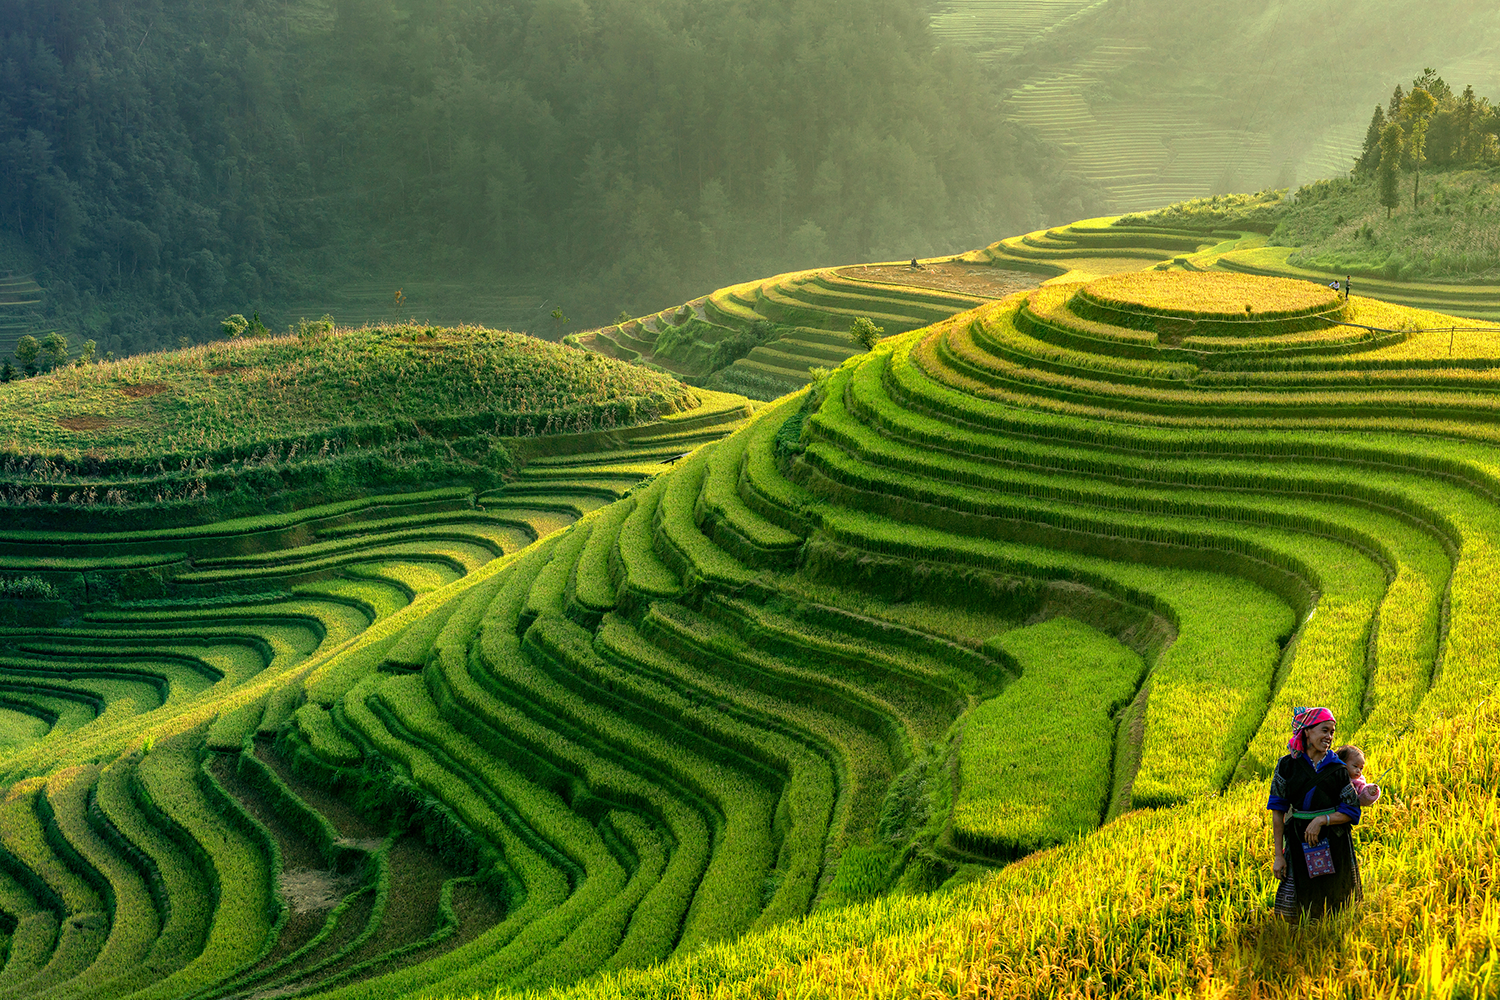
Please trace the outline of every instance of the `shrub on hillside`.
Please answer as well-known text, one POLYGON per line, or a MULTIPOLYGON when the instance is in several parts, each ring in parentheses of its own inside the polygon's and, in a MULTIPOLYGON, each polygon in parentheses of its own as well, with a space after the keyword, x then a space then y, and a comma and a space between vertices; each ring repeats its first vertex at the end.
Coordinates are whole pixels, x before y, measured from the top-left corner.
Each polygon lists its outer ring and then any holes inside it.
POLYGON ((767 320, 756 321, 748 330, 738 331, 732 336, 714 344, 709 354, 708 365, 709 371, 714 371, 727 366, 739 359, 746 356, 756 347, 780 338, 783 334, 783 327, 767 320))
POLYGON ((849 330, 850 335, 868 351, 874 349, 884 333, 884 328, 876 326, 868 317, 858 317, 852 321, 849 330))
POLYGON ((64 334, 57 332, 52 332, 42 339, 40 347, 49 368, 56 368, 66 361, 68 350, 67 338, 64 334))
POLYGON ((37 600, 51 600, 56 598, 56 590, 51 583, 32 576, 22 576, 20 577, 0 577, 0 599, 37 600))
POLYGON ((312 343, 323 339, 328 336, 334 331, 336 324, 332 316, 326 314, 319 319, 312 321, 302 318, 295 324, 289 327, 289 332, 305 343, 312 343))
POLYGON ((15 356, 21 364, 27 376, 36 374, 36 363, 40 353, 40 346, 36 338, 30 335, 23 335, 18 341, 15 350, 15 356))

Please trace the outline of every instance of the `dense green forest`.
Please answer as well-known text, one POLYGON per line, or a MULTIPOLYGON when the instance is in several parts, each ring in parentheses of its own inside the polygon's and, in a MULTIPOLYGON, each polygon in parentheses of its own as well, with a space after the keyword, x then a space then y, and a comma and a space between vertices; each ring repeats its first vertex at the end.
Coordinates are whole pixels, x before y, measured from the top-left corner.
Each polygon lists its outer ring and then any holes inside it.
POLYGON ((483 284, 530 283, 579 323, 659 307, 731 280, 817 262, 898 257, 971 247, 1055 216, 1076 217, 1094 209, 1087 183, 1070 177, 1046 149, 993 111, 998 100, 963 50, 937 46, 918 0, 711 0, 491 0, 459 5, 440 0, 145 0, 7 0, 0 16, 0 273, 34 274, 45 290, 45 322, 117 355, 214 336, 225 312, 260 313, 274 326, 297 319, 284 310, 343 280, 404 282, 435 275, 483 284))

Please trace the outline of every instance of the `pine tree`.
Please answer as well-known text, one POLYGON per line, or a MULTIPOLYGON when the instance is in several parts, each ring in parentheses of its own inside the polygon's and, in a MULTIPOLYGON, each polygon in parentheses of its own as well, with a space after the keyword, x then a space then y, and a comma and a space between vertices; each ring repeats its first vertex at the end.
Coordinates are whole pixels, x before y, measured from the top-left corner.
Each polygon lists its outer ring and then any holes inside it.
POLYGON ((1386 117, 1393 120, 1399 118, 1405 97, 1403 89, 1398 83, 1395 89, 1387 107, 1386 117))
POLYGON ((1469 163, 1476 159, 1481 140, 1477 133, 1481 112, 1478 99, 1471 85, 1466 87, 1458 104, 1459 141, 1458 158, 1459 163, 1469 163))
POLYGON ((1361 155, 1357 158, 1354 169, 1355 173, 1370 173, 1378 168, 1380 161, 1380 143, 1386 120, 1383 107, 1376 105, 1365 139, 1361 155))
POLYGON ((1421 89, 1425 90, 1440 104, 1448 100, 1452 95, 1451 89, 1442 78, 1438 76, 1436 70, 1430 67, 1425 67, 1422 75, 1413 80, 1413 90, 1421 89))

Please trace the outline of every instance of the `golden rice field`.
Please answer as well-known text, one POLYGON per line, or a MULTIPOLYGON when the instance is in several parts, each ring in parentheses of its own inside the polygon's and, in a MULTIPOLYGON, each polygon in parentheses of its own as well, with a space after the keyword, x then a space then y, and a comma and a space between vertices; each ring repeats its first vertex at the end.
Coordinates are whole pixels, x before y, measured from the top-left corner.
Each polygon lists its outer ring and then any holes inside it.
POLYGON ((1340 296, 1333 289, 1308 282, 1282 278, 1262 278, 1232 273, 1208 272, 1187 278, 1172 272, 1147 271, 1108 276, 1088 285, 1087 296, 1093 302, 1123 310, 1136 310, 1159 315, 1215 319, 1268 319, 1330 312, 1340 308, 1340 296))

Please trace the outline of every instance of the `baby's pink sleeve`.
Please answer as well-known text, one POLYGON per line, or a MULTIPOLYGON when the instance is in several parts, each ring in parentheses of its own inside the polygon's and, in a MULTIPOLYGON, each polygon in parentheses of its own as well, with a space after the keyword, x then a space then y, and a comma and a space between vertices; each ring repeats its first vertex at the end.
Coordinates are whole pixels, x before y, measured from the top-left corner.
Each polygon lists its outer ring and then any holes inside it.
POLYGON ((1365 784, 1362 782, 1363 787, 1357 789, 1358 800, 1361 807, 1367 807, 1373 805, 1379 798, 1381 794, 1381 790, 1378 785, 1370 784, 1365 784))

